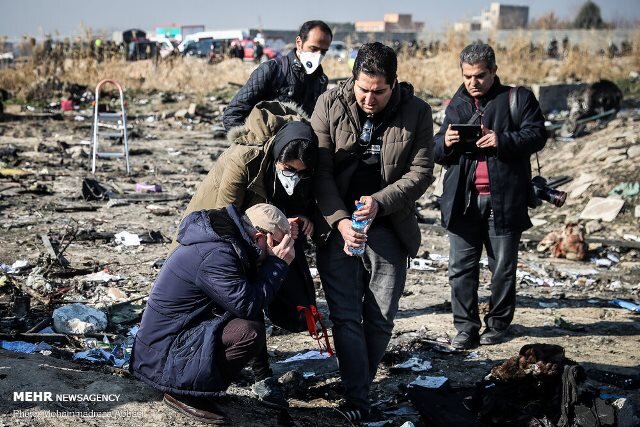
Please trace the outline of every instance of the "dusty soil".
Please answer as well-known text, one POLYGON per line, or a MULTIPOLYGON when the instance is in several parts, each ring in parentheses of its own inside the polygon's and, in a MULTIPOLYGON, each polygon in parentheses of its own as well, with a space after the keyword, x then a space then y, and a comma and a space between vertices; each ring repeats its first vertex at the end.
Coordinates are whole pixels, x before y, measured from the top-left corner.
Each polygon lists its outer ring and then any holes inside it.
MULTIPOLYGON (((61 115, 28 113, 6 116, 0 121, 0 150, 16 147, 16 154, 2 154, 2 167, 23 169, 29 174, 19 175, 7 170, 0 177, 0 264, 26 259, 35 268, 0 277, 0 332, 4 338, 33 329, 37 332, 44 327, 53 309, 69 302, 81 302, 108 310, 113 320, 116 308, 131 300, 134 308, 142 308, 158 269, 153 264, 168 255, 166 242, 124 248, 109 238, 79 238, 103 233, 160 231, 165 237, 172 237, 189 196, 228 144, 223 137, 212 138, 219 113, 218 99, 182 97, 176 103, 164 104, 159 93, 130 99, 132 174, 126 177, 122 160, 100 160, 95 178, 103 185, 123 193, 134 193, 135 183, 160 184, 164 195, 175 196, 175 200, 114 203, 103 201, 85 202, 81 196, 82 180, 90 175, 89 146, 81 142, 90 139, 90 111, 83 122, 74 119, 77 113, 61 115), (53 242, 76 235, 62 255, 71 263, 65 271, 47 258, 42 233, 53 242), (105 269, 126 279, 106 284, 83 282, 83 275, 105 269), (15 295, 31 294, 30 311, 24 316, 15 313, 15 295), (174 114, 194 102, 200 107, 191 118, 174 114), (32 281, 27 285, 28 276, 40 274, 50 285, 50 290, 32 281), (75 210, 80 206, 94 206, 94 211, 75 210)), ((509 342, 471 352, 442 352, 455 333, 451 317, 446 260, 435 257, 429 264, 432 270, 410 270, 391 343, 372 390, 372 399, 386 409, 410 409, 401 415, 388 415, 394 426, 409 420, 420 426, 425 424, 407 402, 404 386, 416 377, 416 373, 391 371, 389 367, 414 355, 432 362, 433 368, 423 374, 448 377, 453 385, 473 385, 493 366, 518 353, 523 344, 542 342, 563 345, 567 356, 590 370, 605 370, 631 378, 638 375, 639 315, 609 303, 613 299, 637 300, 640 289, 640 257, 632 242, 623 240, 624 234, 640 234, 632 209, 639 199, 631 199, 617 219, 590 236, 620 241, 616 244, 590 244, 590 256, 600 258, 612 253, 620 260, 609 268, 597 268, 595 263, 555 259, 535 251, 536 237, 562 225, 566 219, 577 216, 590 196, 608 192, 612 183, 637 180, 637 159, 621 158, 616 162, 593 159, 589 152, 594 146, 610 146, 617 141, 637 148, 638 114, 570 143, 550 140, 541 159, 549 175, 577 175, 585 171, 600 175, 591 189, 559 210, 548 205, 535 212, 540 224, 522 239, 518 306, 509 342), (543 279, 544 285, 533 284, 531 277, 543 279)), ((162 404, 161 395, 117 368, 70 361, 71 353, 82 348, 79 340, 51 341, 56 348, 50 355, 14 353, 0 349, 0 421, 6 426, 93 425, 107 426, 195 424, 162 404), (90 403, 14 401, 14 392, 45 391, 54 393, 118 394, 119 401, 90 403)), ((314 426, 349 425, 333 408, 339 404, 340 390, 335 361, 321 360, 300 365, 274 364, 277 374, 292 379, 287 383, 291 407, 288 413, 265 408, 250 396, 251 373, 245 371, 222 405, 235 426, 297 425, 314 426), (308 379, 301 380, 289 371, 316 373, 308 379)), ((424 220, 421 256, 449 254, 446 233, 437 225, 439 214, 430 196, 432 188, 419 202, 424 220)), ((316 347, 307 334, 288 334, 275 330, 267 342, 275 362, 316 347)), ((640 401, 639 391, 590 379, 603 392, 627 397, 637 408, 640 401)), ((119 323, 111 322, 108 332, 119 341, 136 322, 135 316, 119 323)), ((482 269, 481 303, 487 304, 489 271, 482 269)), ((319 307, 327 314, 322 292, 318 289, 319 307)))

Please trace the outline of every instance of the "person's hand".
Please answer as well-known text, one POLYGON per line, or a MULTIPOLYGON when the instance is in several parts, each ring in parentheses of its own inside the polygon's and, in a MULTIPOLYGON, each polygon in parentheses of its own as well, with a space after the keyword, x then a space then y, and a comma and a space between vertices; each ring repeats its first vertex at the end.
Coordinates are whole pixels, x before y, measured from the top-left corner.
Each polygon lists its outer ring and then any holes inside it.
POLYGON ((358 221, 369 220, 369 225, 375 218, 379 210, 379 205, 377 201, 371 196, 362 196, 356 203, 356 207, 359 202, 364 205, 358 209, 353 213, 358 221))
POLYGON ((295 257, 294 240, 289 234, 286 234, 278 245, 274 244, 273 236, 270 232, 267 236, 267 251, 268 255, 275 256, 283 260, 288 264, 292 262, 295 257))
POLYGON ((343 219, 339 221, 337 227, 342 236, 345 243, 344 248, 344 252, 350 256, 354 255, 350 252, 350 248, 359 247, 365 244, 367 238, 366 234, 357 232, 351 228, 351 220, 347 218, 343 218, 343 219))
POLYGON ((498 135, 493 131, 483 126, 481 127, 483 135, 476 143, 476 146, 483 149, 488 148, 496 148, 498 145, 498 135))
POLYGON ((450 147, 456 143, 460 142, 460 136, 458 131, 452 129, 452 124, 449 124, 446 133, 445 131, 445 135, 444 142, 446 147, 450 147))
POLYGON ((297 220, 296 221, 297 226, 298 224, 303 234, 310 238, 313 233, 314 228, 313 224, 310 219, 304 216, 299 216, 293 219, 297 220))
POLYGON ((298 219, 299 218, 296 217, 292 218, 288 218, 288 221, 290 226, 290 230, 291 238, 294 240, 298 238, 299 230, 299 226, 298 219))

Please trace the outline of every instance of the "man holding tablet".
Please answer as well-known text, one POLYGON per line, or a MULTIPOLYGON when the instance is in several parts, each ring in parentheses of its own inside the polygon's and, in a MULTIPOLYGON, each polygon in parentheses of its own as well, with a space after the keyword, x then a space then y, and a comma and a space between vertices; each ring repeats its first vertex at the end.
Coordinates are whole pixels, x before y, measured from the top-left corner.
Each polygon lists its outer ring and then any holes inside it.
POLYGON ((460 65, 464 81, 448 105, 442 127, 435 137, 435 161, 447 169, 440 203, 443 226, 448 230, 450 243, 449 274, 454 322, 458 334, 452 341, 452 346, 459 349, 476 348, 478 344, 489 345, 503 342, 515 311, 515 278, 521 232, 532 226, 528 214, 527 205, 531 176, 530 155, 542 149, 546 141, 544 119, 537 100, 529 90, 502 85, 496 73, 497 69, 494 50, 487 44, 473 44, 464 48, 460 55, 460 65), (478 307, 479 268, 483 245, 486 249, 492 275, 489 311, 484 319, 486 328, 480 336, 481 324, 478 307))

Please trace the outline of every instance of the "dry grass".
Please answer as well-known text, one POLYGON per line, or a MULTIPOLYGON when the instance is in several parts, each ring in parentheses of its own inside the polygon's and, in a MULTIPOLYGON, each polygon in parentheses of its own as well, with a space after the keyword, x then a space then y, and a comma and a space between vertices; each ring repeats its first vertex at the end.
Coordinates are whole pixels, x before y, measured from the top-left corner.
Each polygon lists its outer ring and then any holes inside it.
MULTIPOLYGON (((54 76, 61 81, 87 85, 92 88, 101 79, 110 78, 121 82, 127 89, 137 91, 168 91, 192 93, 198 95, 214 94, 224 89, 228 92, 235 88, 227 86, 229 82, 243 84, 256 65, 234 59, 211 65, 202 60, 191 58, 177 58, 154 65, 152 61, 126 62, 120 59, 98 63, 91 58, 80 59, 67 59, 57 62, 49 60, 37 63, 33 58, 13 68, 0 70, 0 87, 9 91, 19 98, 23 98, 39 82, 54 76)), ((634 53, 631 57, 610 59, 590 52, 585 45, 573 51, 563 60, 545 59, 543 45, 532 50, 529 36, 525 33, 516 33, 505 48, 497 51, 498 74, 505 83, 525 85, 537 83, 579 80, 590 82, 603 78, 616 79, 627 77, 630 71, 640 71, 640 31, 636 31, 633 42, 634 53)), ((451 96, 461 83, 458 59, 459 52, 470 40, 467 34, 450 33, 436 56, 429 58, 401 53, 399 59, 399 79, 412 83, 419 93, 430 93, 436 96, 451 96)), ((322 63, 329 78, 338 78, 350 75, 350 69, 346 63, 328 59, 322 63)), ((42 93, 44 99, 48 94, 42 93)))

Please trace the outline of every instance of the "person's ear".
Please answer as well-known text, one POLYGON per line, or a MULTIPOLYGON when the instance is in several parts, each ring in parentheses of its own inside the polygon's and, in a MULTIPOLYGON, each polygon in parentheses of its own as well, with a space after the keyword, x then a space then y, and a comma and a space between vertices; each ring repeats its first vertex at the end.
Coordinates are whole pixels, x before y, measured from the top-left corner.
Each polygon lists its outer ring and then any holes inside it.
POLYGON ((297 50, 302 51, 303 44, 302 40, 300 36, 297 36, 296 39, 296 46, 297 50))

